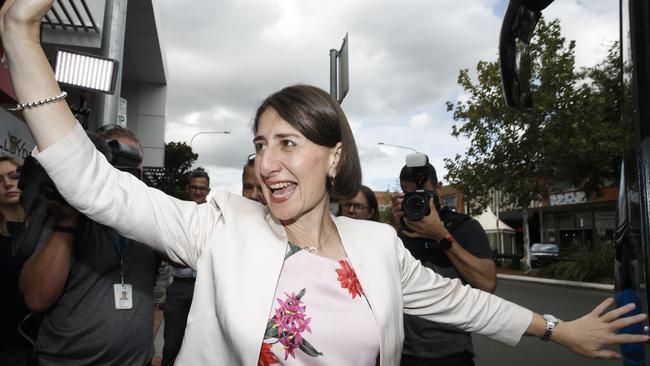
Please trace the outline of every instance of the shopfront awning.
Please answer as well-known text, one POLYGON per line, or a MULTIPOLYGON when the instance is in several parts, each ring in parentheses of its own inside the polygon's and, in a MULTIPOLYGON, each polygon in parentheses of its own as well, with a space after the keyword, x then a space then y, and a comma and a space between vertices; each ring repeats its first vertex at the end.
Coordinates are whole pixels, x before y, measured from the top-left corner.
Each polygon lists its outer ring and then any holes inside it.
POLYGON ((56 0, 49 12, 43 18, 42 23, 53 30, 59 29, 78 32, 91 32, 100 33, 100 28, 90 9, 86 0, 56 0))

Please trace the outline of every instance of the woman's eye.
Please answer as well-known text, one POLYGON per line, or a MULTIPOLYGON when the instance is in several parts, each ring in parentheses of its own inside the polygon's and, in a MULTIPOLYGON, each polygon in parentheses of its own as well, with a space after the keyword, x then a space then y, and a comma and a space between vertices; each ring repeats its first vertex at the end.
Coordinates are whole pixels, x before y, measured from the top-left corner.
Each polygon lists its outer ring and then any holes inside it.
POLYGON ((285 140, 287 139, 283 140, 282 141, 283 146, 288 147, 295 147, 296 145, 293 141, 289 140, 285 140))
POLYGON ((257 142, 259 143, 254 143, 254 147, 256 152, 259 152, 264 150, 265 149, 265 145, 262 143, 261 143, 257 142))

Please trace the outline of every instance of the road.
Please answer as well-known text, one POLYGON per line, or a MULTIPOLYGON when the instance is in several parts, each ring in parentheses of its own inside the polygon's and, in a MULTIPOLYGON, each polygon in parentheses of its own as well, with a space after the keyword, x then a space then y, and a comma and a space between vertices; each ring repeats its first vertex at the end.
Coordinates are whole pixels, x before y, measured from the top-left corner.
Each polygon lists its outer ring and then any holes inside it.
MULTIPOLYGON (((562 319, 574 319, 592 310, 594 306, 606 298, 612 296, 612 292, 601 290, 587 289, 502 279, 499 278, 496 294, 540 313, 550 313, 562 319)), ((577 366, 589 365, 608 366, 619 366, 624 364, 620 361, 608 360, 592 360, 576 355, 553 343, 545 343, 534 337, 524 337, 520 343, 514 348, 499 343, 480 336, 474 336, 474 343, 477 356, 476 366, 517 366, 521 365, 534 366, 562 366, 566 365, 577 366)))

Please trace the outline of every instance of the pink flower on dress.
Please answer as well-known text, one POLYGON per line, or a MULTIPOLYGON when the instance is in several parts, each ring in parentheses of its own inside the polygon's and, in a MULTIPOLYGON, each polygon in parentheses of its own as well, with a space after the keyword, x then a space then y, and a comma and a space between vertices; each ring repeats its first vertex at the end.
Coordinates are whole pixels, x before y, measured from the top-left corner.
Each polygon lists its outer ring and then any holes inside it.
POLYGON ((285 361, 290 354, 295 359, 294 349, 299 347, 303 342, 302 332, 307 331, 311 333, 309 325, 311 318, 307 318, 305 315, 306 306, 300 301, 300 297, 304 294, 304 290, 297 296, 294 292, 290 295, 285 293, 287 300, 277 299, 280 306, 275 310, 275 314, 271 319, 274 328, 277 328, 277 338, 284 348, 285 352, 285 361))
POLYGON ((349 292, 353 299, 358 295, 359 296, 363 295, 363 290, 357 278, 356 274, 352 268, 346 260, 339 260, 338 262, 341 266, 341 268, 335 270, 338 275, 338 280, 341 284, 341 288, 347 288, 349 292))

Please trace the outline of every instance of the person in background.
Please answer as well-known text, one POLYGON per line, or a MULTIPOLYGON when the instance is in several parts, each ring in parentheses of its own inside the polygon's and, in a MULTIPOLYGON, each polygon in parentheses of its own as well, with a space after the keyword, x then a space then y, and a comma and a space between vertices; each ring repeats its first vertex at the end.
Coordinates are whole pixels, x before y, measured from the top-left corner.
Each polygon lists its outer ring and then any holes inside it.
POLYGON ((18 187, 20 160, 9 156, 0 156, 0 290, 2 297, 0 303, 0 365, 7 366, 21 366, 26 364, 32 346, 20 336, 18 329, 20 322, 29 312, 25 304, 18 285, 20 272, 26 258, 14 257, 12 253, 12 238, 20 224, 24 219, 24 212, 19 202, 21 192, 18 187))
POLYGON ((254 169, 255 157, 255 153, 249 156, 246 164, 244 166, 242 176, 242 196, 243 196, 254 201, 256 201, 266 205, 266 202, 262 193, 261 187, 255 175, 254 169))
MULTIPOLYGON (((163 306, 164 322, 164 341, 163 354, 161 364, 163 366, 172 366, 175 361, 182 344, 189 312, 192 304, 196 276, 196 272, 190 268, 174 263, 172 263, 173 268, 172 275, 172 282, 167 286, 165 302, 163 306)), ((186 191, 187 197, 189 201, 193 201, 198 204, 203 204, 207 202, 207 196, 210 191, 210 178, 206 171, 198 168, 189 175, 186 191)))
MULTIPOLYGON (((20 286, 27 304, 31 311, 45 313, 38 334, 36 348, 39 366, 92 365, 96 366, 149 365, 153 356, 153 335, 154 307, 153 290, 159 261, 157 255, 150 247, 125 238, 112 228, 96 223, 66 204, 51 202, 56 219, 52 234, 25 263, 20 278, 20 286)), ((115 125, 101 129, 102 138, 96 135, 96 142, 106 154, 97 156, 106 162, 108 156, 115 166, 127 171, 119 174, 142 177, 142 148, 136 135, 128 129, 115 125), (107 145, 117 146, 111 150, 107 145), (124 164, 129 159, 129 165, 124 164)), ((63 160, 58 163, 63 167, 68 161, 63 160)))
POLYGON ((194 202, 198 204, 207 203, 207 196, 210 192, 210 179, 208 174, 205 170, 201 169, 197 169, 190 174, 186 188, 187 199, 194 202))
POLYGON ((357 219, 369 220, 379 222, 379 209, 377 200, 375 194, 369 187, 362 185, 359 191, 352 199, 339 202, 339 216, 345 216, 357 219))
MULTIPOLYGON (((407 219, 402 208, 403 193, 415 192, 416 188, 416 169, 404 165, 399 176, 402 192, 395 197, 392 210, 393 220, 397 223, 399 236, 410 253, 426 267, 446 278, 456 278, 473 287, 490 293, 494 292, 496 285, 496 270, 487 236, 479 222, 467 215, 460 214, 434 204, 430 214, 417 221, 407 219)), ((431 321, 421 317, 405 314, 404 319, 405 340, 401 366, 439 365, 444 366, 474 366, 471 333, 452 326, 431 321)), ((440 185, 434 167, 428 162, 423 171, 424 189, 432 194, 439 203, 439 189, 440 185)))

